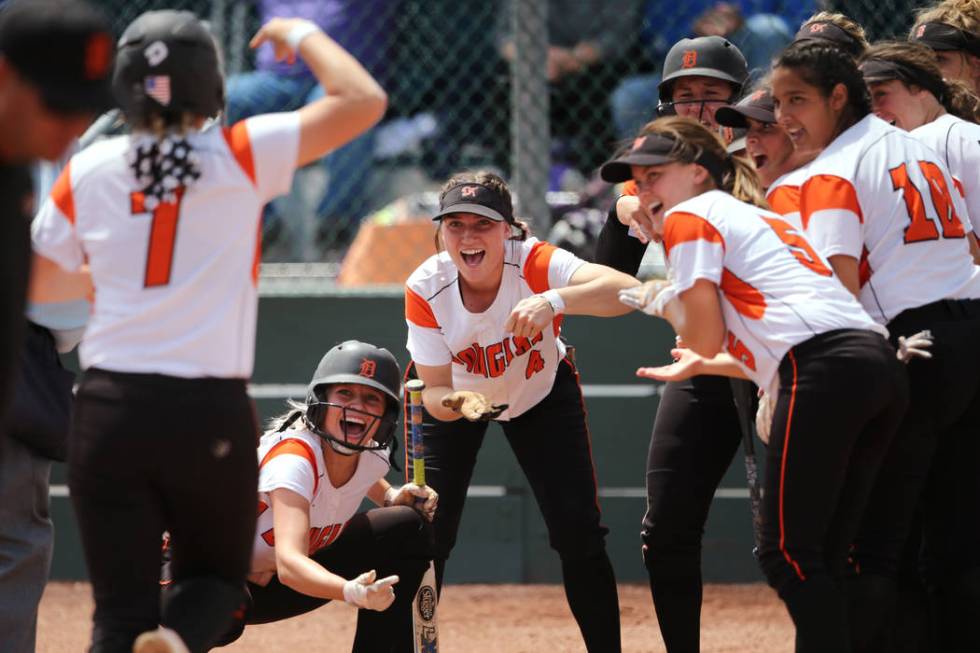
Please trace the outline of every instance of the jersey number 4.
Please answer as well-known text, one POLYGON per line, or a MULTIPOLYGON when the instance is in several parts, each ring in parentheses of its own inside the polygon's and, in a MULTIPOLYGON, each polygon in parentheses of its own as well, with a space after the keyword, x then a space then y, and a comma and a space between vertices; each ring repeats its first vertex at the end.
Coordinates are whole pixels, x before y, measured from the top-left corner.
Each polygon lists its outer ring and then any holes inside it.
MULTIPOLYGON (((160 202, 152 212, 152 217, 144 280, 144 288, 169 285, 177 226, 184 189, 180 186, 175 192, 177 202, 160 202)), ((150 213, 145 206, 145 198, 143 192, 133 192, 131 196, 131 214, 136 215, 150 213)))
MULTIPOLYGON (((927 215, 922 193, 917 185, 910 179, 907 163, 889 170, 894 189, 902 191, 907 210, 910 218, 910 225, 906 228, 904 240, 907 243, 936 240, 940 237, 936 223, 937 219, 927 215)), ((963 225, 958 216, 946 181, 940 168, 932 162, 919 161, 918 165, 928 186, 933 206, 938 214, 938 221, 942 229, 942 238, 962 238, 966 235, 963 225)))

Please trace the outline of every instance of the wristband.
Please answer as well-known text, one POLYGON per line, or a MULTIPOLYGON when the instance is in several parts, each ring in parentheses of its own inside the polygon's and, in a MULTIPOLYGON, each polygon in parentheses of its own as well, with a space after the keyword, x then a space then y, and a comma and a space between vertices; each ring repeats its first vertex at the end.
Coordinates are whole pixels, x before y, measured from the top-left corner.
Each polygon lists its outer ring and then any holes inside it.
POLYGON ((297 52, 302 40, 311 34, 321 30, 317 25, 310 21, 304 20, 290 29, 285 38, 287 45, 291 48, 293 52, 297 52))
POLYGON ((565 303, 564 301, 556 289, 550 289, 540 294, 551 306, 555 316, 557 316, 564 313, 565 309, 565 303))

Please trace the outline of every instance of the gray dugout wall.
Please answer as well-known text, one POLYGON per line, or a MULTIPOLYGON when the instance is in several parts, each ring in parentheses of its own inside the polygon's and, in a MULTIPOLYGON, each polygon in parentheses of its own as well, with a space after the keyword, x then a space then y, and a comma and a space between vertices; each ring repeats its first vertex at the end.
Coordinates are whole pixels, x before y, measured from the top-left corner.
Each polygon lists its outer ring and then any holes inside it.
MULTIPOLYGON (((588 410, 603 520, 610 530, 607 543, 618 580, 637 583, 646 579, 640 552, 640 524, 645 508, 644 474, 649 439, 662 385, 637 379, 633 373, 638 365, 666 363, 674 335, 664 322, 636 314, 613 319, 567 317, 563 333, 575 347, 588 410)), ((256 361, 252 392, 263 420, 283 410, 285 398, 303 399, 305 385, 321 355, 334 344, 351 337, 388 347, 404 365, 407 361, 402 295, 395 293, 262 296, 260 300, 256 361)), ((479 457, 455 549, 446 571, 448 582, 513 583, 560 582, 560 566, 557 555, 549 548, 547 533, 532 494, 498 426, 491 426, 479 457)), ((707 524, 703 552, 704 575, 707 582, 745 582, 762 580, 752 555, 751 519, 741 452, 735 458, 716 495, 707 524)), ((84 579, 86 575, 77 529, 67 493, 64 465, 56 465, 52 477, 52 514, 57 529, 52 574, 53 579, 84 579)), ((561 432, 539 434, 550 446, 561 447, 561 432)), ((388 480, 399 483, 402 477, 392 469, 388 480)))

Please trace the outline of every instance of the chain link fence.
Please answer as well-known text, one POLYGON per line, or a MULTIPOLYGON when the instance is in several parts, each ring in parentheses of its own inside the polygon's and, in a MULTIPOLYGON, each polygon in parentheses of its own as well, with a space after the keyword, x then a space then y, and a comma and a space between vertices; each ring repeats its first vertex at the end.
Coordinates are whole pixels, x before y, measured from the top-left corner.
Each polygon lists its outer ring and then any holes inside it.
POLYGON ((291 194, 272 203, 264 216, 264 262, 304 262, 307 271, 351 288, 400 283, 432 250, 432 214, 441 184, 453 173, 465 169, 493 169, 510 181, 518 202, 517 214, 529 218, 535 233, 586 255, 613 199, 612 189, 596 180, 595 170, 615 147, 655 114, 659 67, 670 45, 686 35, 724 33, 743 50, 752 68, 763 69, 808 15, 822 9, 844 12, 863 25, 872 39, 904 35, 921 0, 747 0, 722 5, 713 0, 197 0, 99 0, 114 21, 117 34, 142 11, 163 8, 189 9, 208 20, 224 49, 229 122, 262 112, 296 109, 323 92, 303 65, 289 66, 272 61, 271 51, 250 52, 247 41, 263 21, 275 15, 299 15, 315 20, 373 73, 389 94, 389 110, 380 124, 352 143, 298 172, 291 194))

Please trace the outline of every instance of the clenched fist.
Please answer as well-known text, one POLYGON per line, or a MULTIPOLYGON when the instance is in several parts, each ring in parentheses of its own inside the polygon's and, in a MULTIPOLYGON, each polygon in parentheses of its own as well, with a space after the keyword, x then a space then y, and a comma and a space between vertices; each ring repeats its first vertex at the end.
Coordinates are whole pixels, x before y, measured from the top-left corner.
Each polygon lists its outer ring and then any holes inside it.
POLYGON ((470 391, 454 391, 444 396, 441 402, 443 406, 461 414, 465 418, 470 421, 488 421, 497 417, 507 408, 507 404, 499 405, 492 405, 481 393, 470 391))

